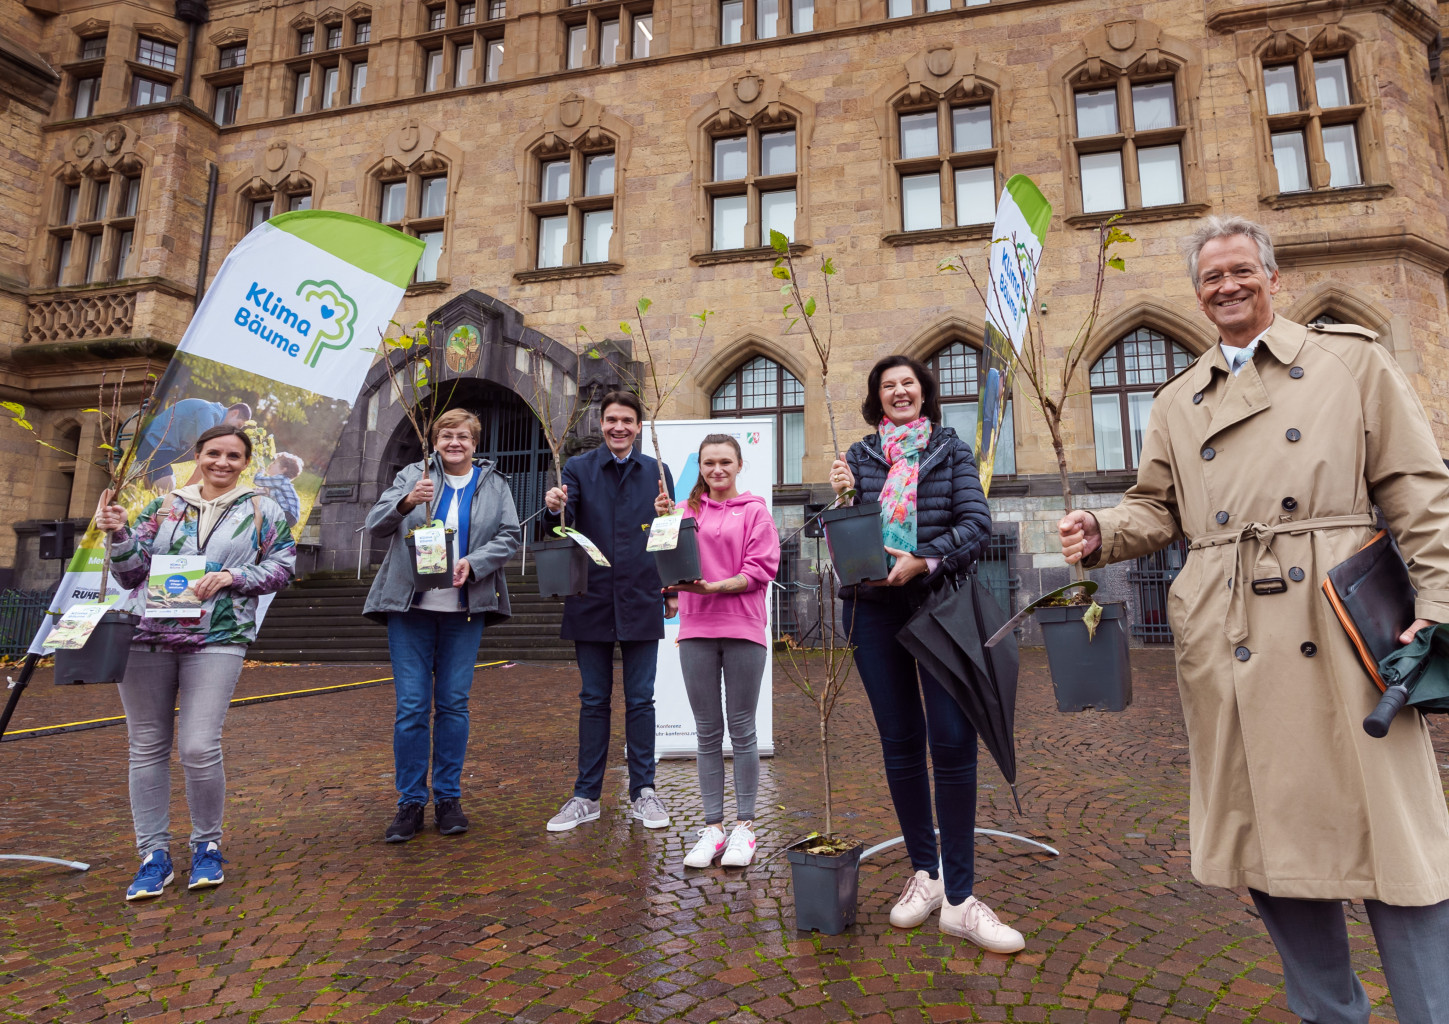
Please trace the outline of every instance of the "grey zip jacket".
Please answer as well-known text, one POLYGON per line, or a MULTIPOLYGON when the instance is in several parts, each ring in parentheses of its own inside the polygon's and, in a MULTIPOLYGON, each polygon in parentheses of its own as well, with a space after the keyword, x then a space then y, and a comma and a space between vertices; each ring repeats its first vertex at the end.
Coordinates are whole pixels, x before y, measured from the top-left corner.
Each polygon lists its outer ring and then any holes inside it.
MULTIPOLYGON (((487 459, 475 458, 472 464, 484 467, 473 497, 469 527, 470 550, 462 555, 471 564, 472 576, 466 585, 468 615, 483 615, 485 627, 512 617, 503 566, 521 546, 521 530, 511 490, 505 477, 487 459)), ((408 611, 412 607, 415 595, 406 537, 414 528, 424 525, 427 506, 419 505, 404 516, 397 506, 423 474, 422 461, 404 466, 367 515, 365 526, 376 537, 391 536, 390 546, 366 599, 363 615, 375 621, 385 622, 387 613, 408 611)), ((446 484, 440 458, 435 453, 430 460, 429 474, 440 497, 446 484)))

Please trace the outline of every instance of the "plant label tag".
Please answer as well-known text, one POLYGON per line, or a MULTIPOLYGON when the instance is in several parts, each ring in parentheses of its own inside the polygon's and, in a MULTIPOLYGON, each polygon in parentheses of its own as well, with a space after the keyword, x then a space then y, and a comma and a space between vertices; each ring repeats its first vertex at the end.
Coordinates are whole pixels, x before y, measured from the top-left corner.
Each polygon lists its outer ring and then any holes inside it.
POLYGON ((586 536, 571 528, 565 528, 563 533, 584 549, 594 563, 602 567, 610 567, 610 563, 594 542, 586 536))
POLYGON ((674 550, 678 544, 679 533, 683 519, 682 515, 676 514, 657 517, 652 521, 646 546, 647 551, 652 552, 674 550))
POLYGON ((194 556, 160 554, 153 556, 146 591, 145 618, 201 618, 202 602, 195 592, 195 585, 206 573, 206 558, 200 554, 194 556))
POLYGON ((412 534, 415 545, 417 572, 422 575, 429 575, 447 572, 447 539, 445 529, 439 526, 419 529, 412 534))
POLYGON ((103 603, 87 603, 74 605, 63 614, 42 645, 46 650, 77 650, 83 648, 102 617, 113 606, 120 595, 110 595, 103 603))

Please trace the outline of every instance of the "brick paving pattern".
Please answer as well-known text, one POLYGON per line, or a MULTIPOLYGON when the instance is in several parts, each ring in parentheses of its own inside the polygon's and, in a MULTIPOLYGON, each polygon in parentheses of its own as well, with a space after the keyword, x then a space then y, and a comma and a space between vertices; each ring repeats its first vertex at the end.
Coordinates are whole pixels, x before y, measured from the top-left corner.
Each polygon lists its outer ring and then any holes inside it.
MULTIPOLYGON (((177 884, 158 900, 128 906, 120 897, 135 868, 126 793, 123 727, 27 739, 0 747, 0 849, 89 860, 89 873, 0 861, 0 1018, 29 1022, 410 1022, 821 1021, 1064 1023, 1289 1021, 1278 961, 1243 892, 1202 889, 1187 872, 1187 755, 1169 651, 1134 652, 1136 703, 1123 714, 1057 714, 1041 653, 1025 653, 1018 721, 1022 816, 984 753, 978 824, 1032 835, 1063 850, 1059 859, 984 837, 978 843, 978 894, 1027 935, 1026 951, 1010 957, 980 952, 927 926, 902 933, 886 919, 909 869, 899 846, 862 864, 859 923, 832 938, 795 931, 787 862, 769 854, 819 822, 812 708, 777 679, 775 757, 764 764, 759 822, 762 859, 748 870, 685 871, 679 862, 702 822, 692 760, 661 763, 658 783, 676 822, 660 832, 629 825, 623 767, 609 772, 602 820, 556 836, 542 830, 573 781, 577 677, 570 667, 537 665, 479 670, 474 687, 474 732, 463 784, 472 831, 446 839, 431 830, 407 845, 379 842, 393 809, 390 686, 234 708, 227 724, 227 883, 203 894, 186 892, 185 807, 179 766, 174 771, 177 884)), ((848 833, 873 842, 896 834, 868 709, 856 684, 837 712, 837 810, 848 833)), ((15 729, 120 713, 114 688, 52 688, 43 675, 23 700, 15 729)), ((378 666, 256 666, 245 671, 238 696, 389 676, 378 666)), ((1357 964, 1381 1020, 1394 1020, 1361 906, 1350 919, 1357 964)), ((616 702, 613 765, 622 766, 622 707, 616 702)), ((1449 762, 1445 728, 1436 724, 1441 762, 1449 762)))

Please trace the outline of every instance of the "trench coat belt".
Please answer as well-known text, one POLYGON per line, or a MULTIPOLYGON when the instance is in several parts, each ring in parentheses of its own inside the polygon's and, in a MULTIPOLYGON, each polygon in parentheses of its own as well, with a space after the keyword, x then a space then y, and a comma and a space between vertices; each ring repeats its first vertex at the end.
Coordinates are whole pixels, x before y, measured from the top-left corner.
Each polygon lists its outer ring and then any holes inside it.
MULTIPOLYGON (((1249 584, 1266 582, 1283 583, 1281 566, 1272 552, 1273 541, 1280 534, 1296 535, 1326 530, 1375 526, 1376 518, 1370 513, 1315 517, 1270 524, 1255 522, 1246 523, 1240 529, 1207 533, 1194 538, 1189 542, 1189 549, 1194 550, 1230 544, 1234 545, 1234 574, 1228 583, 1231 592, 1224 624, 1224 631, 1230 644, 1241 644, 1249 635, 1245 596, 1245 541, 1255 541, 1259 547, 1249 584)), ((1262 593, 1272 593, 1277 591, 1266 590, 1262 593)))

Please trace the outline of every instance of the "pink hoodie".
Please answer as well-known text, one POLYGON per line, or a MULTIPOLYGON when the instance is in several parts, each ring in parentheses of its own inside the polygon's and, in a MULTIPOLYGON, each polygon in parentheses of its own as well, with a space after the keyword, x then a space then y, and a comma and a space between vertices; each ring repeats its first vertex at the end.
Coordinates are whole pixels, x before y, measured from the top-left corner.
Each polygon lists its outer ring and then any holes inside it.
POLYGON ((697 519, 701 570, 706 581, 718 581, 743 573, 749 584, 743 593, 701 595, 680 593, 680 638, 738 638, 765 645, 768 641, 766 607, 768 587, 778 571, 780 553, 777 529, 762 497, 746 492, 721 504, 704 495, 700 499, 700 512, 696 515, 686 503, 683 514, 697 519))

